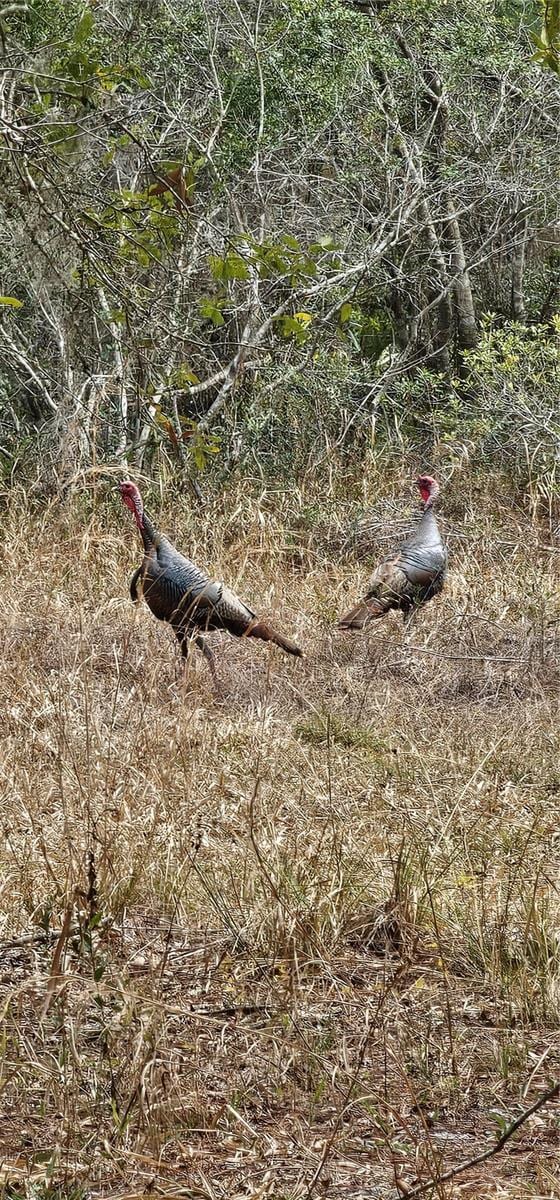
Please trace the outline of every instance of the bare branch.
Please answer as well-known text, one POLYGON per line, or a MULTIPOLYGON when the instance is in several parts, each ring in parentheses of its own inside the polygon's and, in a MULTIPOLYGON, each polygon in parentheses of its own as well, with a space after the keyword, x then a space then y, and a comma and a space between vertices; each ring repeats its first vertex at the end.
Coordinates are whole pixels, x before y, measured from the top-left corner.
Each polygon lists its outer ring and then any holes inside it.
POLYGON ((494 1145, 482 1153, 467 1160, 457 1166, 418 1186, 402 1192, 403 1197, 410 1200, 427 1192, 479 1165, 500 1152, 511 1138, 528 1119, 548 1103, 560 1096, 560 1081, 558 1081, 539 1097, 532 1106, 522 1112, 506 1129, 498 1139, 494 1145))

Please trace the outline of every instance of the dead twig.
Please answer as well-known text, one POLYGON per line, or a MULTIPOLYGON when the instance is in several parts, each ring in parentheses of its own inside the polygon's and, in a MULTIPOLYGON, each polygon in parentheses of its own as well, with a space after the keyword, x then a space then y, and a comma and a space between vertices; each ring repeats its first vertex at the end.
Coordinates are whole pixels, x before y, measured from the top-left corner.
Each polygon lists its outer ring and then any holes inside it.
POLYGON ((481 1164, 500 1152, 508 1141, 526 1121, 546 1104, 560 1095, 560 1081, 559 1080, 538 1098, 532 1106, 522 1112, 505 1130, 493 1146, 480 1154, 471 1158, 430 1180, 404 1192, 403 1196, 408 1200, 426 1193, 443 1183, 455 1178, 473 1167, 481 1164))

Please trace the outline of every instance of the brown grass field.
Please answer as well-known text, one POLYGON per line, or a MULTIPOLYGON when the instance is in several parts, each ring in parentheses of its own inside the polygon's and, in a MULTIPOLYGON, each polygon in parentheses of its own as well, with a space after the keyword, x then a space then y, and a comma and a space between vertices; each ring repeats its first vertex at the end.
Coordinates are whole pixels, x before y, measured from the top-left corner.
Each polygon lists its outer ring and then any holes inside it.
POLYGON ((333 621, 360 592, 371 562, 391 545, 411 483, 387 476, 378 491, 395 502, 375 503, 373 484, 355 501, 278 491, 252 496, 248 486, 196 513, 189 502, 153 499, 149 508, 179 547, 227 582, 304 646, 307 658, 298 662, 261 643, 214 636, 225 696, 215 699, 205 661, 195 654, 183 682, 173 633, 128 600, 128 577, 141 556, 133 522, 114 496, 75 493, 66 506, 39 507, 17 492, 3 509, 0 569, 2 736, 1 750, 0 994, 1 1004, 0 1182, 5 1196, 46 1198, 149 1197, 389 1200, 430 1182, 424 1196, 522 1199, 560 1196, 560 1106, 543 1105, 493 1157, 444 1183, 441 1174, 493 1146, 504 1128, 560 1078, 560 772, 558 728, 560 617, 558 532, 551 521, 532 519, 522 497, 463 478, 445 490, 441 519, 452 552, 447 590, 418 616, 406 636, 396 614, 360 635, 336 633, 333 621), (370 514, 358 527, 352 520, 361 507, 370 514))

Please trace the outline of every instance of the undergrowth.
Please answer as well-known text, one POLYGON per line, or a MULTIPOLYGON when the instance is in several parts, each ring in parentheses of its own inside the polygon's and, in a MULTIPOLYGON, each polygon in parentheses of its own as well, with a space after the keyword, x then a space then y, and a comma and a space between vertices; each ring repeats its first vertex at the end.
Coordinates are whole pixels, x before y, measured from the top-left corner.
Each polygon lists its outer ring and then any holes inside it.
MULTIPOLYGON (((250 491, 246 486, 198 512, 185 500, 152 498, 152 509, 174 541, 305 646, 306 659, 298 663, 265 646, 216 636, 225 697, 215 701, 204 660, 193 659, 183 682, 171 631, 129 604, 126 583, 140 552, 130 516, 104 491, 44 509, 13 495, 3 516, 0 566, 2 730, 0 949, 2 1068, 0 1139, 2 1183, 12 1197, 184 1195, 201 1196, 396 1196, 400 1188, 477 1152, 560 1072, 560 1010, 558 865, 559 777, 557 752, 559 596, 555 529, 532 520, 521 499, 482 499, 475 480, 460 479, 445 492, 441 520, 450 544, 451 568, 447 589, 406 630, 395 615, 357 637, 335 631, 334 620, 363 589, 370 565, 401 531, 407 481, 386 479, 383 501, 365 481, 361 499, 250 491)), ((507 1153, 464 1177, 476 1196, 557 1196, 559 1125, 552 1106, 517 1135, 514 1172, 507 1153)))

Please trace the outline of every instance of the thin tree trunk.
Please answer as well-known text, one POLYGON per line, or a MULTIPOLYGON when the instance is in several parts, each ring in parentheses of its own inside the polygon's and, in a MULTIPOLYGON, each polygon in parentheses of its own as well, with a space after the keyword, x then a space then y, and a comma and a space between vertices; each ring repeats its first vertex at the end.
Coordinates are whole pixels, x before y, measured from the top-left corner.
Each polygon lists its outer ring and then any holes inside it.
POLYGON ((448 269, 427 201, 423 199, 419 206, 419 212, 424 224, 424 235, 430 254, 436 266, 437 278, 434 285, 430 284, 429 289, 430 298, 441 292, 441 297, 437 304, 436 313, 435 330, 433 335, 434 357, 439 368, 446 374, 450 371, 451 362, 450 349, 453 338, 453 309, 448 282, 448 269))
POLYGON ((395 344, 398 350, 402 351, 408 346, 410 337, 409 320, 409 314, 407 310, 404 291, 400 277, 399 269, 389 256, 383 261, 383 266, 392 281, 388 289, 387 298, 387 303, 392 315, 392 321, 395 344))
POLYGON ((449 276, 446 259, 427 198, 421 150, 415 140, 407 137, 402 127, 398 114, 394 94, 386 70, 375 70, 381 83, 380 106, 393 134, 395 147, 406 166, 409 180, 413 182, 418 196, 417 207, 419 222, 428 250, 427 275, 431 297, 440 296, 435 311, 436 316, 431 361, 445 374, 449 374, 451 367, 450 347, 453 335, 453 308, 448 284, 449 276))
POLYGON ((117 417, 119 429, 119 437, 118 444, 115 450, 115 457, 124 463, 128 432, 128 405, 127 372, 123 349, 122 327, 114 320, 104 291, 102 287, 98 287, 98 295, 105 320, 111 334, 113 345, 113 357, 115 366, 114 379, 117 386, 118 402, 118 410, 117 417))
POLYGON ((526 314, 524 296, 524 282, 525 256, 528 228, 528 213, 518 208, 515 219, 515 233, 512 262, 511 299, 511 310, 513 319, 520 322, 524 322, 526 314))
POLYGON ((452 198, 448 195, 447 202, 447 207, 449 218, 447 229, 450 244, 452 272, 455 277, 452 286, 457 322, 457 337, 459 350, 465 350, 474 347, 478 341, 478 334, 472 290, 464 252, 462 237, 452 198))

